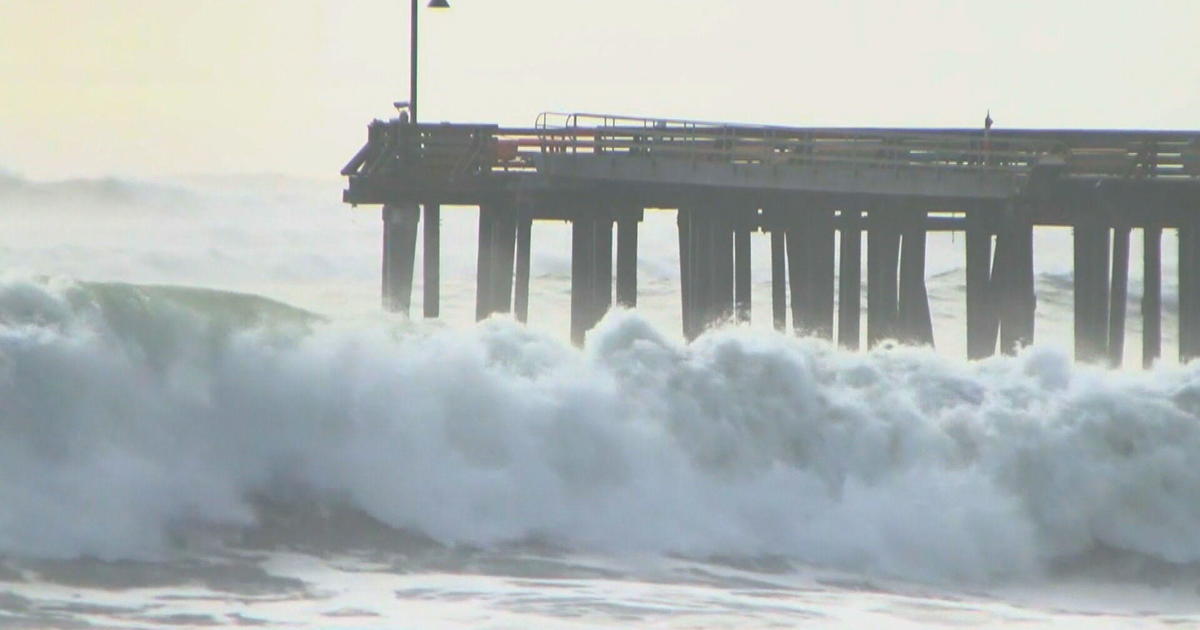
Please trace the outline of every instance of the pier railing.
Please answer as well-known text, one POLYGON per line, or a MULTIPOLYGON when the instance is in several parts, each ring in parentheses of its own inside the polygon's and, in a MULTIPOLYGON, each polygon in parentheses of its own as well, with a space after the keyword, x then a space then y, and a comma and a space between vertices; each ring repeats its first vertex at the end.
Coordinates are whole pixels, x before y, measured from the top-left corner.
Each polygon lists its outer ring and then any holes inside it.
POLYGON ((414 126, 398 121, 372 123, 367 143, 342 171, 345 176, 404 174, 420 179, 449 182, 492 174, 536 173, 543 160, 569 158, 629 158, 719 162, 751 166, 804 165, 855 168, 897 168, 968 169, 1024 173, 1039 165, 1053 164, 1069 175, 1114 178, 1200 178, 1200 134, 1192 132, 1003 130, 935 129, 841 128, 796 128, 576 113, 543 113, 532 128, 505 128, 491 125, 423 124, 414 126))

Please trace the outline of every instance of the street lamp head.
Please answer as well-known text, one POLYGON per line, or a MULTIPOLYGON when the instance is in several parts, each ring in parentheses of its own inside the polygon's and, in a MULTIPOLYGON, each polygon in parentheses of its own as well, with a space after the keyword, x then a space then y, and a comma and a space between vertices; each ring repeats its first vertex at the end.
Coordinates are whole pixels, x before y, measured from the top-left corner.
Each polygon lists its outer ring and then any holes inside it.
POLYGON ((446 9, 451 8, 447 0, 431 0, 427 6, 434 9, 446 9))

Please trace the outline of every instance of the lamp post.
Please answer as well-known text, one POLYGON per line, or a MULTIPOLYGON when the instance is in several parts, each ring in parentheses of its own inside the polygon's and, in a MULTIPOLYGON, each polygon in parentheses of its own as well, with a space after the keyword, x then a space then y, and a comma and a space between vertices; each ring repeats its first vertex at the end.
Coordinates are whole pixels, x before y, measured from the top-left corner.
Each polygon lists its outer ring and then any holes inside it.
MULTIPOLYGON (((410 35, 410 102, 409 106, 411 122, 415 125, 418 121, 417 115, 418 101, 418 0, 411 0, 410 35)), ((446 9, 451 8, 447 0, 431 0, 427 8, 438 9, 446 9)))

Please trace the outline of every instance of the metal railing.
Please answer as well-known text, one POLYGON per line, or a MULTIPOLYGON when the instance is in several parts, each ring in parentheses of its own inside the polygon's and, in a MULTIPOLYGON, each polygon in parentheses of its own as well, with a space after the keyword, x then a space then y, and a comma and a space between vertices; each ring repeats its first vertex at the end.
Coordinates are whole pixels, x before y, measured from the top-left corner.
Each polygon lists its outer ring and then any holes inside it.
POLYGON ((474 125, 422 124, 415 127, 396 121, 372 123, 368 143, 343 170, 344 175, 364 175, 419 169, 425 176, 450 180, 494 173, 533 173, 544 159, 587 157, 687 160, 750 166, 808 165, 816 167, 969 169, 1023 173, 1040 164, 1057 164, 1069 175, 1126 178, 1200 178, 1200 132, 1007 130, 984 133, 980 129, 799 128, 593 114, 549 112, 539 115, 532 129, 474 125))

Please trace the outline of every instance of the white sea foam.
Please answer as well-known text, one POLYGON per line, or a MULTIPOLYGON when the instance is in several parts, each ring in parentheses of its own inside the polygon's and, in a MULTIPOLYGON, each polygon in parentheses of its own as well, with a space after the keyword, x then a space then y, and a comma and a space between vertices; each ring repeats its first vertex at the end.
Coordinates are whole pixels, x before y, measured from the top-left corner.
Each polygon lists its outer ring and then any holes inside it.
POLYGON ((912 348, 849 355, 819 343, 744 328, 714 331, 690 346, 679 346, 634 313, 607 317, 582 353, 553 338, 500 319, 459 331, 386 319, 320 322, 228 294, 189 295, 168 290, 8 278, 0 291, 0 553, 41 556, 147 557, 170 551, 177 528, 202 524, 244 527, 255 521, 254 497, 287 498, 302 490, 328 501, 343 501, 391 526, 422 532, 438 541, 488 546, 533 539, 577 550, 743 557, 770 555, 842 568, 935 580, 1019 578, 1106 548, 1175 565, 1200 562, 1200 367, 1168 367, 1141 374, 1076 367, 1060 352, 1033 348, 1019 356, 970 364, 912 348))

